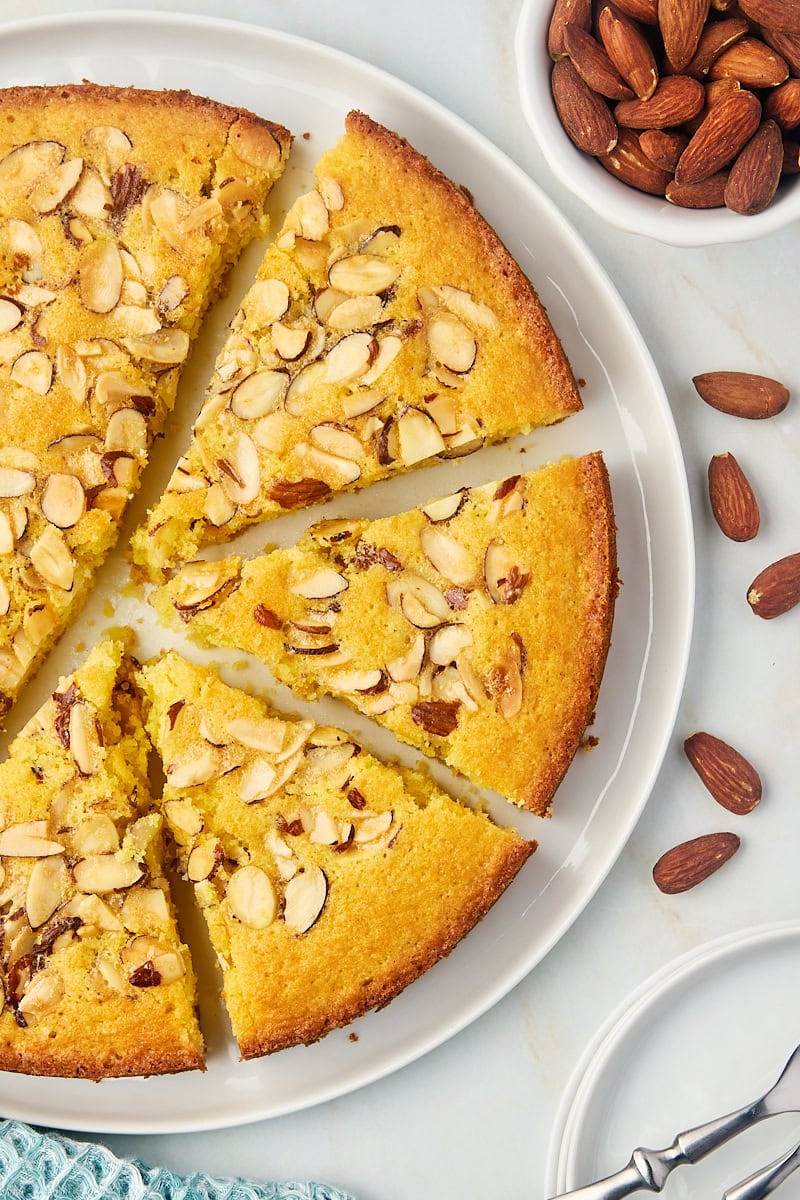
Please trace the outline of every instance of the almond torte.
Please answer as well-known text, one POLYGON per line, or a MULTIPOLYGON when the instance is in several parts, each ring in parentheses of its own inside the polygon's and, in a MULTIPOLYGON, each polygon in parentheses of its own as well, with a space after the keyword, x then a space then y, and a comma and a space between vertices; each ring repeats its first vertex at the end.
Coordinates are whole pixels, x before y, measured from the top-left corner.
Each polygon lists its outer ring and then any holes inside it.
POLYGON ((164 495, 133 538, 133 559, 150 579, 161 580, 165 569, 192 558, 203 544, 227 540, 248 525, 317 502, 341 490, 357 488, 438 457, 457 458, 531 428, 556 422, 581 408, 573 376, 546 313, 516 262, 464 193, 401 138, 357 111, 347 116, 345 136, 318 163, 314 189, 296 200, 232 323, 191 438, 164 495))
POLYGON ((173 404, 178 378, 203 314, 244 245, 265 227, 263 200, 284 166, 291 139, 286 130, 247 112, 182 92, 157 92, 83 84, 54 87, 19 87, 0 91, 0 492, 0 719, 84 600, 94 572, 114 541, 125 505, 136 488, 151 443, 173 404))
POLYGON ((160 618, 205 645, 239 648, 257 657, 298 694, 314 698, 326 693, 342 698, 430 756, 439 758, 474 782, 544 815, 593 715, 610 639, 616 586, 615 527, 607 473, 598 453, 480 487, 469 487, 405 513, 377 520, 327 520, 314 525, 297 545, 244 561, 238 557, 188 564, 152 596, 160 618))

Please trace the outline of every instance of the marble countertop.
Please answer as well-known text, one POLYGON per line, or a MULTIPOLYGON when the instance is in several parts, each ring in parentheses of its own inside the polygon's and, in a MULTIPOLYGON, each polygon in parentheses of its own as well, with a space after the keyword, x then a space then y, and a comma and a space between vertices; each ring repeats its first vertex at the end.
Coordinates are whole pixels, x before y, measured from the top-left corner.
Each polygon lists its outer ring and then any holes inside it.
POLYGON ((383 1081, 306 1111, 241 1128, 177 1136, 103 1138, 115 1151, 186 1172, 196 1169, 261 1178, 315 1178, 351 1191, 358 1200, 465 1200, 472 1197, 542 1198, 544 1165, 555 1110, 569 1074, 594 1031, 631 991, 665 962, 721 934, 798 914, 796 849, 800 835, 797 734, 800 723, 800 610, 768 623, 753 616, 745 600, 747 586, 763 565, 800 549, 798 480, 800 476, 800 358, 797 352, 796 265, 800 231, 791 227, 757 242, 695 250, 676 249, 626 235, 602 222, 555 181, 539 153, 518 106, 513 50, 519 0, 406 0, 402 5, 363 0, 226 0, 184 0, 72 3, 68 0, 28 0, 24 8, 6 1, 0 19, 122 8, 220 15, 311 38, 363 58, 424 91, 472 124, 512 158, 546 191, 585 239, 613 280, 641 328, 668 393, 686 462, 697 544, 697 598, 694 640, 684 696, 663 768, 643 815, 617 863, 584 913, 538 967, 491 1011, 441 1047, 383 1081), (751 816, 736 819, 713 803, 682 754, 683 738, 701 728, 736 744, 759 769, 764 783, 764 802, 751 816), (781 418, 755 424, 722 415, 701 403, 690 382, 693 374, 722 368, 760 372, 784 380, 795 397, 781 418), (652 865, 665 849, 689 837, 729 827, 742 836, 742 850, 717 876, 683 896, 663 897, 651 882, 652 865), (723 538, 709 510, 705 475, 710 456, 728 450, 737 455, 759 496, 763 525, 757 540, 740 546, 723 538))

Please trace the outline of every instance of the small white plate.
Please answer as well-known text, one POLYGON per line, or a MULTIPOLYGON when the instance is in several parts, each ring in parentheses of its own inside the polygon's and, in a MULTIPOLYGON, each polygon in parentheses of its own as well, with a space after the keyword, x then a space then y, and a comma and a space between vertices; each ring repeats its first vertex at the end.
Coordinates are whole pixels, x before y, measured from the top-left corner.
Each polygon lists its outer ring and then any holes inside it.
MULTIPOLYGON (((210 1040, 206 1075, 93 1083, 0 1075, 0 1113, 63 1128, 128 1133, 184 1131, 238 1124, 284 1113, 345 1093, 402 1066, 463 1028, 509 991, 561 937, 593 895, 621 851, 652 788, 672 730, 683 682, 691 631, 694 573, 691 521, 682 458, 666 397, 644 343, 619 296, 576 234, 522 171, 466 124, 417 91, 357 60, 306 41, 247 25, 170 14, 106 12, 37 21, 4 28, 0 36, 0 66, 4 83, 59 83, 85 77, 103 83, 188 89, 257 111, 288 126, 297 135, 289 167, 270 200, 274 230, 287 206, 309 185, 315 159, 341 136, 346 111, 355 106, 400 133, 468 191, 535 284, 578 376, 585 380, 583 413, 536 435, 386 481, 314 512, 371 515, 402 510, 468 482, 487 482, 560 457, 602 449, 609 466, 617 518, 621 587, 612 645, 592 733, 600 739, 592 753, 579 753, 561 787, 550 822, 519 812, 495 795, 485 799, 495 818, 539 840, 540 848, 483 922, 442 962, 387 1007, 356 1022, 357 1042, 338 1030, 313 1047, 298 1047, 264 1059, 241 1064, 218 1005, 219 978, 201 961, 203 1023, 210 1040)), ((158 443, 117 551, 100 571, 91 600, 12 713, 15 728, 51 693, 59 673, 70 671, 111 622, 135 628, 142 659, 172 644, 193 659, 218 662, 226 681, 262 692, 271 683, 264 668, 235 669, 241 654, 204 653, 158 626, 151 608, 127 590, 126 536, 158 497, 184 444, 227 323, 255 272, 262 250, 254 245, 232 276, 231 293, 211 314, 184 376, 169 435, 158 443)), ((346 726, 381 756, 414 764, 419 756, 339 702, 302 706, 285 689, 269 688, 278 706, 346 726)), ((302 512, 250 531, 248 547, 295 539, 311 518, 302 512)), ((433 776, 456 795, 464 783, 436 765, 433 776)), ((193 949, 203 943, 203 930, 187 930, 193 949)))
MULTIPOLYGON (((738 932, 703 946, 678 959, 642 985, 600 1029, 571 1076, 553 1127, 543 1195, 551 1197, 604 1177, 624 1167, 636 1146, 666 1149, 678 1133, 752 1102, 774 1083, 800 1038, 800 921, 787 921, 738 932)), ((800 1114, 776 1116, 744 1133, 700 1163, 675 1169, 662 1193, 667 1199, 718 1200, 724 1191, 788 1149, 800 1136, 800 1114)), ((780 1191, 787 1200, 800 1196, 800 1175, 780 1191)))

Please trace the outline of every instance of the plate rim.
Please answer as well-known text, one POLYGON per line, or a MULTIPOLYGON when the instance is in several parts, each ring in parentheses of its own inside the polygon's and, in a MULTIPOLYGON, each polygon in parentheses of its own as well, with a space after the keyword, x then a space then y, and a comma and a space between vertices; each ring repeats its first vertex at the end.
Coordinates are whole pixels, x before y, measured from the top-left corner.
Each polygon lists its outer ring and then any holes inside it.
MULTIPOLYGON (((321 55, 335 65, 352 66, 388 90, 392 97, 434 113, 443 124, 501 165, 536 202, 569 245, 580 266, 604 294, 637 350, 641 369, 647 374, 669 441, 669 458, 674 467, 673 482, 682 505, 678 517, 682 553, 680 565, 686 576, 686 590, 681 596, 681 645, 675 658, 671 700, 656 744, 650 746, 638 800, 627 811, 601 867, 563 910, 542 941, 483 989, 481 1000, 445 1027, 417 1034, 412 1046, 387 1052, 377 1066, 366 1063, 350 1071, 345 1081, 316 1086, 312 1094, 296 1102, 227 1117, 223 1113, 213 1117, 150 1121, 139 1118, 122 1126, 117 1118, 88 1120, 75 1113, 52 1122, 59 1128, 125 1134, 171 1133, 218 1129, 287 1114, 342 1096, 385 1077, 422 1057, 473 1023, 500 1001, 545 958, 591 901, 625 847, 655 785, 672 736, 685 683, 692 640, 695 593, 695 542, 686 470, 677 430, 661 378, 642 334, 608 273, 579 233, 540 186, 513 158, 458 114, 412 84, 352 54, 305 37, 245 21, 180 12, 117 9, 100 12, 77 12, 11 21, 0 26, 0 48, 16 37, 46 33, 56 36, 60 28, 81 29, 89 26, 104 33, 130 24, 159 29, 261 39, 273 48, 288 44, 304 54, 321 55)), ((653 650, 649 644, 639 676, 644 676, 653 650)), ((638 698, 631 726, 638 720, 642 699, 638 698)), ((609 782, 609 788, 624 761, 623 753, 609 782)), ((595 818, 596 805, 587 817, 585 829, 595 818)), ((648 547, 648 560, 652 569, 652 547, 648 547)), ((654 621, 651 610, 650 635, 652 640, 654 621)))

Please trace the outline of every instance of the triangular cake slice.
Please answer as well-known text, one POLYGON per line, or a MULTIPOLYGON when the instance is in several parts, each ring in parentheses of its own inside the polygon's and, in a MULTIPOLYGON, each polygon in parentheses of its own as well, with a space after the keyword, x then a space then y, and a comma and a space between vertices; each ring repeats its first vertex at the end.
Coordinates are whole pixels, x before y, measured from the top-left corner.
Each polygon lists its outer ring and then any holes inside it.
POLYGON ((134 665, 118 640, 101 643, 73 675, 61 680, 55 693, 17 736, 0 771, 0 967, 3 1003, 0 1019, 0 1069, 31 1074, 93 1078, 174 1072, 203 1066, 203 1044, 195 1014, 195 983, 187 949, 181 942, 164 874, 162 818, 151 802, 147 772, 149 745, 142 723, 141 700, 134 683, 134 665))
POLYGON ((179 864, 194 886, 223 975, 225 1001, 242 1057, 251 1058, 300 1043, 310 1043, 376 1006, 383 1006, 442 957, 481 919, 536 847, 510 829, 498 827, 483 814, 453 801, 420 774, 382 765, 342 730, 282 718, 255 698, 225 685, 216 673, 170 653, 142 670, 141 679, 153 705, 147 728, 165 764, 164 811, 177 844, 179 864))
POLYGON ((182 624, 199 643, 243 649, 268 664, 276 677, 304 696, 334 695, 342 698, 430 756, 440 758, 473 782, 543 815, 592 718, 610 639, 616 584, 615 527, 606 469, 599 453, 450 495, 408 512, 378 520, 331 520, 314 525, 298 544, 243 562, 239 557, 187 564, 168 584, 154 592, 153 602, 164 623, 182 624))
POLYGON ((136 488, 153 438, 159 433, 174 400, 179 375, 203 315, 244 245, 265 227, 263 200, 284 166, 291 139, 286 130, 249 113, 181 92, 154 92, 85 85, 0 90, 0 485, 0 718, 83 602, 94 572, 115 540, 124 507, 136 488))
POLYGON ((527 278, 466 195, 401 138, 359 112, 351 112, 343 139, 319 161, 314 189, 296 201, 233 322, 187 450, 161 500, 133 539, 133 560, 155 581, 168 568, 193 557, 203 544, 227 540, 248 525, 440 457, 454 458, 536 426, 554 423, 581 408, 576 386, 558 339, 527 278))

